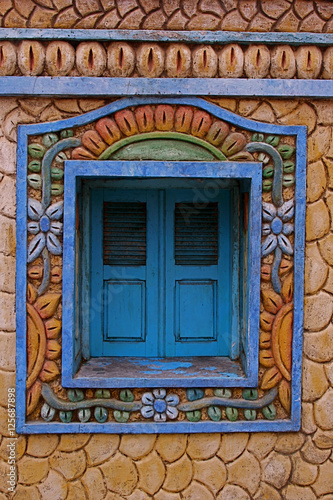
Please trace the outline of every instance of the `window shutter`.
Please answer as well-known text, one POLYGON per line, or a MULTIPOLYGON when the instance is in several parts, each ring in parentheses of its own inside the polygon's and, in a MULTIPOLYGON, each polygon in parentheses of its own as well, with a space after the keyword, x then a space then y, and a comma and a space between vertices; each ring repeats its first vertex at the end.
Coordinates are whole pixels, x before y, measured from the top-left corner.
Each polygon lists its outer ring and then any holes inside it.
POLYGON ((230 190, 217 191, 216 195, 206 202, 193 202, 194 198, 205 199, 204 190, 176 189, 166 191, 166 337, 166 356, 215 356, 228 355, 230 342, 230 294, 229 281, 231 269, 230 240, 230 190))
POLYGON ((103 213, 103 261, 104 265, 117 266, 144 266, 146 263, 146 203, 126 202, 121 203, 111 202, 105 202, 103 213))
POLYGON ((218 261, 218 203, 209 203, 202 207, 200 205, 192 203, 175 203, 175 264, 184 266, 188 265, 192 266, 199 265, 203 266, 212 265, 216 265, 218 261))

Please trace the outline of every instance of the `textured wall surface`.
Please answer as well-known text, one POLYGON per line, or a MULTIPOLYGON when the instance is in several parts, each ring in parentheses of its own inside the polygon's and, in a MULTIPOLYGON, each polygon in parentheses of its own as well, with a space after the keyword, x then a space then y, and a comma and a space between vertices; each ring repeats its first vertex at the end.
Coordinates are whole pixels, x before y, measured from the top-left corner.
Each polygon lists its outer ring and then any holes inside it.
POLYGON ((333 2, 320 0, 316 1, 308 0, 147 0, 1 0, 0 5, 1 27, 58 28, 70 28, 143 29, 200 30, 261 31, 290 31, 333 32, 333 2))
MULTIPOLYGON (((303 378, 302 430, 297 433, 256 434, 148 436, 86 435, 54 435, 20 436, 17 440, 18 485, 14 495, 7 496, 8 445, 11 441, 7 427, 7 389, 15 385, 15 203, 16 127, 18 123, 31 123, 56 120, 84 113, 104 105, 105 101, 94 99, 24 99, 0 98, 0 277, 0 500, 8 498, 31 500, 85 499, 130 500, 210 500, 283 499, 292 500, 333 499, 333 327, 331 321, 333 306, 333 107, 332 101, 229 99, 215 99, 216 104, 244 116, 270 123, 308 125, 307 213, 306 224, 305 315, 303 378)), ((224 0, 140 0, 0 0, 1 27, 19 27, 167 29, 216 29, 250 31, 303 31, 332 32, 333 2, 305 0, 224 0)))
MULTIPOLYGON (((333 283, 332 229, 333 195, 333 103, 326 101, 307 102, 303 100, 255 100, 213 99, 218 105, 244 116, 271 123, 288 124, 307 124, 309 133, 308 146, 308 202, 306 228, 307 250, 306 255, 304 359, 302 432, 292 434, 264 434, 145 436, 87 435, 65 436, 19 436, 17 443, 18 486, 14 498, 37 499, 85 499, 180 499, 192 500, 265 498, 308 499, 323 498, 332 499, 333 485, 333 462, 331 458, 333 442, 333 328, 331 323, 333 283)), ((14 306, 15 248, 15 182, 16 124, 56 120, 75 115, 102 106, 106 102, 98 100, 49 99, 28 99, 18 100, 1 98, 0 162, 1 178, 0 188, 1 232, 0 244, 1 292, 2 308, 0 342, 1 359, 0 430, 3 436, 0 445, 0 499, 5 498, 8 448, 9 441, 5 411, 7 388, 14 386, 15 322, 14 306)))

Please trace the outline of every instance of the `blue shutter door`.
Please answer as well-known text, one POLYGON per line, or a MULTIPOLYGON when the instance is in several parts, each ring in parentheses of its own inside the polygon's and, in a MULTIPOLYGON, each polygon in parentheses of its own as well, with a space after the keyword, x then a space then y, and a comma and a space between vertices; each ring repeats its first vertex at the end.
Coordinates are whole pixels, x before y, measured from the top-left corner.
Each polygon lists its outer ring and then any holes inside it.
POLYGON ((114 190, 104 189, 93 192, 92 209, 92 274, 91 317, 96 318, 91 323, 91 356, 158 356, 157 308, 158 302, 156 294, 157 286, 157 230, 158 214, 156 210, 157 204, 157 192, 150 190, 114 190))
POLYGON ((226 356, 230 355, 231 331, 231 194, 230 190, 218 190, 214 198, 210 197, 208 202, 196 204, 193 200, 194 196, 206 197, 204 192, 197 189, 96 189, 92 192, 91 273, 91 301, 90 322, 91 356, 135 356, 152 357, 199 356, 226 356))
POLYGON ((219 190, 215 197, 208 197, 202 190, 166 190, 166 356, 227 356, 230 351, 230 278, 231 272, 230 229, 230 192, 226 190, 219 190))

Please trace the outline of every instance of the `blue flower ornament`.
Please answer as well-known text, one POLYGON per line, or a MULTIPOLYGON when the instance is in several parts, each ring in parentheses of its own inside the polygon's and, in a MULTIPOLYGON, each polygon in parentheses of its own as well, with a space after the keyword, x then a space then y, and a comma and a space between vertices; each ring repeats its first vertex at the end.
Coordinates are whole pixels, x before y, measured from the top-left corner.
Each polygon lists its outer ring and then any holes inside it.
POLYGON ((178 396, 174 394, 170 394, 166 395, 166 389, 155 389, 152 393, 148 392, 144 393, 142 397, 142 401, 143 405, 141 409, 141 413, 144 418, 149 418, 153 417, 156 422, 162 421, 162 422, 166 421, 167 417, 170 419, 175 419, 178 415, 178 411, 176 407, 179 402, 178 396))
POLYGON ((28 202, 28 217, 32 221, 28 223, 28 233, 35 235, 30 242, 28 248, 28 263, 34 261, 42 252, 46 248, 52 255, 61 255, 62 251, 62 246, 58 236, 62 233, 63 225, 59 220, 63 217, 63 202, 58 202, 51 205, 46 209, 43 207, 42 203, 35 199, 29 197, 28 202))
POLYGON ((281 249, 283 253, 289 256, 293 254, 293 248, 288 237, 294 230, 294 224, 289 222, 294 217, 294 200, 292 199, 284 203, 283 203, 281 207, 276 207, 272 204, 263 202, 263 214, 262 216, 264 223, 262 227, 262 233, 266 237, 262 243, 262 256, 264 257, 268 255, 276 249, 281 249))

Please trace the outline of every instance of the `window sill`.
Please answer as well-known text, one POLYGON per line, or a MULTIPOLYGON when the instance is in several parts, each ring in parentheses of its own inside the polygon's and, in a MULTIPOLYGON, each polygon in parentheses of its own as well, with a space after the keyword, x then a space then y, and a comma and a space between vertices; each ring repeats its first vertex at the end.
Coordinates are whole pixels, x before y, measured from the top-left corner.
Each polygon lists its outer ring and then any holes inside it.
POLYGON ((83 387, 98 388, 102 386, 110 388, 159 387, 163 386, 170 387, 221 387, 253 386, 257 382, 252 374, 247 377, 239 361, 234 361, 227 357, 197 357, 153 358, 119 357, 95 357, 83 363, 74 377, 68 380, 63 380, 63 384, 68 387, 83 387))

